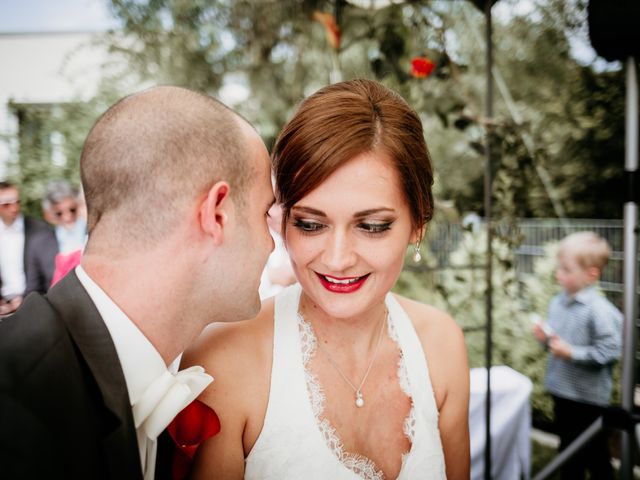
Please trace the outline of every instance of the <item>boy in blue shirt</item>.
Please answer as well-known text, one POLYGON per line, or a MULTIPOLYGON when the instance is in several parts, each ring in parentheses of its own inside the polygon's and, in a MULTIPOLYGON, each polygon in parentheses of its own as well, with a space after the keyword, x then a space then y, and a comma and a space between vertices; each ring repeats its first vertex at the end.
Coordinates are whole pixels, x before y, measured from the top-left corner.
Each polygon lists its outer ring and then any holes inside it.
MULTIPOLYGON (((560 450, 565 448, 594 421, 602 414, 602 409, 609 404, 612 385, 612 367, 620 356, 622 319, 620 311, 598 292, 593 285, 597 282, 610 256, 610 247, 606 241, 593 232, 578 232, 565 237, 559 244, 556 278, 563 291, 552 299, 549 306, 547 325, 535 324, 534 334, 546 347, 549 353, 544 387, 552 395, 554 406, 555 426, 561 441, 560 450)), ((562 479, 585 479, 585 469, 589 470, 591 479, 613 479, 609 450, 606 435, 602 433, 580 452, 562 469, 562 479)))

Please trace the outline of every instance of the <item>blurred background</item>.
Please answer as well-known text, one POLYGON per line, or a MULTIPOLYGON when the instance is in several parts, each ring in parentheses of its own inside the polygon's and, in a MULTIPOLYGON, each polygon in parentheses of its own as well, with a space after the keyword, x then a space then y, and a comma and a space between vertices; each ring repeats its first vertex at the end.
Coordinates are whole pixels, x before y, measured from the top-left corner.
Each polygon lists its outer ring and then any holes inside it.
MULTIPOLYGON (((207 92, 233 107, 257 127, 268 147, 302 98, 328 83, 356 77, 374 78, 400 93, 420 114, 436 171, 437 215, 429 230, 420 265, 409 262, 395 290, 450 311, 465 330, 472 367, 484 363, 485 246, 483 193, 485 162, 485 50, 483 14, 469 1, 315 0, 0 0, 0 179, 10 179, 20 186, 24 212, 42 217, 41 201, 46 183, 63 178, 79 186, 78 160, 84 138, 99 114, 120 97, 158 83, 180 85, 207 92)), ((613 246, 613 255, 599 288, 620 307, 622 288, 622 208, 624 191, 624 136, 625 78, 622 64, 599 58, 589 44, 586 0, 501 0, 494 5, 495 112, 492 125, 493 216, 496 222, 494 277, 494 363, 508 365, 533 380, 531 400, 534 426, 544 431, 551 418, 551 402, 541 388, 546 359, 531 335, 531 313, 545 314, 549 299, 559 290, 553 279, 555 242, 573 230, 594 230, 613 246)), ((534 443, 534 473, 544 460, 543 447, 534 443)))
MULTIPOLYGON (((20 182, 27 210, 35 205, 42 183, 60 175, 77 183, 77 160, 82 141, 96 117, 114 99, 153 84, 177 84, 208 92, 232 105, 257 126, 268 146, 301 98, 329 82, 361 76, 375 78, 401 93, 422 116, 436 167, 438 199, 462 215, 470 211, 482 215, 484 68, 484 18, 469 1, 311 0, 147 0, 60 0, 1 0, 0 5, 0 151, 0 175, 20 182)), ((586 20, 586 0, 502 0, 494 6, 495 67, 504 85, 496 94, 496 135, 499 146, 495 159, 497 212, 532 217, 619 218, 624 134, 624 77, 621 64, 599 60, 589 45, 586 20)))

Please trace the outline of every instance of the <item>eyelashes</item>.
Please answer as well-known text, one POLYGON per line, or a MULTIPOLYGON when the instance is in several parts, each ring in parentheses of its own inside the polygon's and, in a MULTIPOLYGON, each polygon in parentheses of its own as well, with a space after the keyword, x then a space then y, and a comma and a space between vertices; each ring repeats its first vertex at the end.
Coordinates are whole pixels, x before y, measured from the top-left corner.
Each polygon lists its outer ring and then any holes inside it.
POLYGON ((305 220, 295 218, 292 225, 303 233, 309 234, 318 232, 327 227, 323 224, 318 222, 305 220))
POLYGON ((384 223, 362 223, 358 224, 358 228, 366 233, 371 234, 379 234, 390 230, 393 221, 389 221, 384 223))
MULTIPOLYGON (((361 222, 356 225, 356 228, 360 231, 368 235, 373 237, 381 235, 390 230, 394 220, 383 222, 361 222)), ((327 225, 320 222, 302 219, 300 218, 293 218, 293 226, 302 233, 307 234, 315 234, 320 232, 327 228, 327 225)))

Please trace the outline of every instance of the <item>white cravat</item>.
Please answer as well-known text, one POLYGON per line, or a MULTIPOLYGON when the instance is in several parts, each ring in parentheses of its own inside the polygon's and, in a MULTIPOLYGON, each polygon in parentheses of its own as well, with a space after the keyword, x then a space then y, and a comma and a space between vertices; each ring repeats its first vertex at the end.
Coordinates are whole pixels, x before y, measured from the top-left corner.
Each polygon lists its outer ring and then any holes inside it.
POLYGON ((166 370, 150 384, 138 400, 132 404, 132 410, 139 441, 145 448, 145 456, 143 466, 145 480, 150 480, 154 478, 157 447, 157 438, 175 417, 181 411, 195 399, 213 381, 212 377, 205 373, 201 366, 193 366, 174 375, 166 370))
POLYGON ((157 438, 179 412, 195 399, 214 379, 199 366, 194 366, 174 374, 169 370, 180 362, 176 360, 168 369, 158 352, 144 335, 126 315, 88 275, 80 266, 75 269, 78 278, 87 291, 103 319, 113 340, 123 370, 131 404, 136 431, 142 468, 145 480, 154 479, 157 445, 157 438))

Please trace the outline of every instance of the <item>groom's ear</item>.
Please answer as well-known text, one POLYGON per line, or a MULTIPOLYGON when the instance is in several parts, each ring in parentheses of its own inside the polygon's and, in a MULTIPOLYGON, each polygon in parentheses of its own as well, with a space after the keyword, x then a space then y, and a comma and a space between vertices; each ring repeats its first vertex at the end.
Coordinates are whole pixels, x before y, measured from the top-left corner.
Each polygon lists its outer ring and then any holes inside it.
POLYGON ((210 188, 200 206, 199 218, 202 231, 207 235, 211 236, 216 246, 222 244, 224 230, 227 224, 229 211, 231 207, 230 194, 230 188, 227 182, 221 181, 216 183, 210 188))

